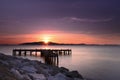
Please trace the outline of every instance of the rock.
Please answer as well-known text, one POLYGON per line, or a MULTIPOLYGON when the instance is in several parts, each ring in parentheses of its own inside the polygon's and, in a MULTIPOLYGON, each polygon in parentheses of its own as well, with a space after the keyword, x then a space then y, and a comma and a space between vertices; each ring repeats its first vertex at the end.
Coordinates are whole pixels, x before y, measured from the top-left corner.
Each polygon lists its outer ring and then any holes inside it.
POLYGON ((65 75, 61 73, 56 74, 58 75, 53 76, 49 76, 48 79, 49 80, 67 80, 65 75))
POLYGON ((53 70, 48 72, 50 73, 48 74, 51 74, 51 76, 55 76, 58 72, 59 74, 59 71, 55 71, 53 70))
POLYGON ((76 71, 72 71, 70 72, 69 72, 65 75, 72 78, 78 78, 83 79, 83 77, 76 71))
POLYGON ((0 59, 3 60, 8 60, 6 61, 12 60, 17 58, 9 55, 7 55, 0 53, 0 59))
POLYGON ((49 80, 54 80, 54 76, 50 76, 46 79, 49 80))
POLYGON ((10 64, 8 62, 1 60, 0 59, 0 63, 8 66, 10 64))
POLYGON ((51 74, 51 76, 55 76, 56 74, 60 73, 60 69, 55 67, 51 68, 50 67, 49 74, 51 74))
POLYGON ((21 67, 27 66, 31 66, 30 62, 24 62, 22 61, 21 67))
POLYGON ((58 67, 45 64, 38 61, 34 61, 26 59, 19 58, 5 55, 0 53, 0 80, 83 80, 83 77, 76 71, 70 71, 67 69, 63 67, 58 68, 60 67, 58 67), (4 76, 6 77, 3 77, 4 76))
POLYGON ((48 67, 48 65, 41 63, 40 65, 43 69, 47 69, 48 67))
POLYGON ((32 80, 29 76, 25 74, 26 75, 23 75, 24 80, 32 80))
POLYGON ((62 67, 60 67, 60 72, 62 73, 66 73, 70 71, 66 68, 62 67))
POLYGON ((20 60, 13 60, 15 59, 11 60, 8 61, 11 66, 16 67, 20 67, 22 63, 21 62, 20 60))
POLYGON ((19 80, 18 77, 17 77, 11 72, 9 67, 0 63, 0 80, 19 80))
POLYGON ((63 74, 61 73, 59 73, 54 76, 50 76, 49 75, 48 80, 74 80, 71 78, 67 77, 63 74))
POLYGON ((74 80, 84 80, 86 79, 74 78, 74 80))
POLYGON ((23 66, 21 69, 26 72, 29 73, 36 73, 37 70, 31 65, 32 66, 23 66))
POLYGON ((33 79, 31 80, 46 80, 46 77, 42 74, 41 74, 32 73, 28 75, 33 79))
POLYGON ((56 76, 55 74, 55 80, 66 80, 66 76, 64 74, 60 73, 59 72, 56 76))
POLYGON ((11 71, 17 78, 22 79, 23 79, 23 77, 19 72, 19 71, 13 68, 12 67, 11 71))

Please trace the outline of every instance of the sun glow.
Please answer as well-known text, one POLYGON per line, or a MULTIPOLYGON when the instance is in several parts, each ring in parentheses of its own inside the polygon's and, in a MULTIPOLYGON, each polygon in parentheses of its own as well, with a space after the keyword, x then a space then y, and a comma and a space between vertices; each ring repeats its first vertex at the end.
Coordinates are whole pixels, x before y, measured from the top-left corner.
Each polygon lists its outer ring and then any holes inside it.
POLYGON ((43 36, 43 41, 46 45, 47 44, 51 41, 51 37, 47 35, 43 36))
POLYGON ((49 42, 50 41, 46 39, 45 41, 44 39, 44 43, 48 44, 49 42))

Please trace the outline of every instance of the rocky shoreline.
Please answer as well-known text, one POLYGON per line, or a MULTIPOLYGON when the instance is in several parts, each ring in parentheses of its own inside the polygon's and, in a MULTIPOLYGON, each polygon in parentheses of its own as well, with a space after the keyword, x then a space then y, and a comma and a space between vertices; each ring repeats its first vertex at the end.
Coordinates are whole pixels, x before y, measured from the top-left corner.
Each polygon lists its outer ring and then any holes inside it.
POLYGON ((76 71, 70 71, 67 69, 63 67, 61 67, 53 66, 42 63, 39 61, 25 59, 19 58, 13 56, 5 55, 1 53, 0 54, 0 80, 86 80, 76 71))

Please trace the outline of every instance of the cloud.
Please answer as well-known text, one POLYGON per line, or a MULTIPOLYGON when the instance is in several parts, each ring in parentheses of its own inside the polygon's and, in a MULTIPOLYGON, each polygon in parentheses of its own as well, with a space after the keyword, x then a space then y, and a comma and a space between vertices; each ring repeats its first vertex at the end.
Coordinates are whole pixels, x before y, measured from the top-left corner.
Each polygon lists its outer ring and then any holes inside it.
POLYGON ((63 19, 66 20, 81 22, 108 22, 113 20, 113 18, 109 18, 99 19, 94 19, 84 18, 72 17, 68 17, 63 19))

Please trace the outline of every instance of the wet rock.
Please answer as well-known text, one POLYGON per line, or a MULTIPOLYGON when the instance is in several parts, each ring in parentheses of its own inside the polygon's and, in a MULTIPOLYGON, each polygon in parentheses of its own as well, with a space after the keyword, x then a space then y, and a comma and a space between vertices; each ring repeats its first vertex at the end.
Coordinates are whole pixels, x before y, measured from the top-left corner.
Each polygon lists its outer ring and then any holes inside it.
POLYGON ((83 77, 76 71, 72 71, 70 72, 69 72, 65 75, 72 78, 78 78, 83 79, 83 77))
POLYGON ((23 79, 23 75, 21 75, 19 71, 14 69, 13 67, 11 70, 11 71, 17 78, 22 80, 23 79))
POLYGON ((55 76, 50 76, 46 79, 49 80, 55 80, 54 77, 55 76))
POLYGON ((20 80, 16 77, 14 76, 16 75, 13 75, 7 66, 0 63, 0 80, 20 80))
POLYGON ((72 79, 67 77, 63 74, 61 73, 59 73, 54 76, 50 76, 49 75, 48 80, 74 80, 72 79))
POLYGON ((49 70, 49 74, 51 74, 51 76, 55 76, 56 74, 60 73, 60 72, 59 68, 55 67, 54 67, 49 70))
POLYGON ((46 80, 46 78, 43 74, 39 74, 33 73, 28 75, 33 79, 31 80, 46 80))
POLYGON ((62 73, 66 73, 70 71, 66 68, 62 67, 60 67, 60 72, 62 73))
POLYGON ((28 73, 36 73, 37 70, 32 66, 25 66, 21 68, 22 70, 28 73))
POLYGON ((61 73, 56 74, 58 75, 53 76, 49 76, 48 79, 49 80, 66 80, 66 76, 61 73))
POLYGON ((0 59, 0 63, 4 65, 8 65, 7 66, 10 64, 8 62, 1 60, 0 59))
POLYGON ((58 72, 59 74, 59 71, 49 71, 49 74, 51 74, 51 76, 55 76, 58 72))
POLYGON ((83 80, 85 79, 75 78, 73 79, 76 80, 83 80))
POLYGON ((29 76, 25 74, 26 75, 23 75, 24 80, 32 80, 29 76))
POLYGON ((11 60, 8 61, 11 66, 16 67, 20 67, 22 63, 21 64, 21 60, 13 60, 15 59, 11 60))
POLYGON ((66 76, 64 74, 60 73, 59 72, 56 76, 55 74, 55 79, 58 80, 66 80, 66 76))

